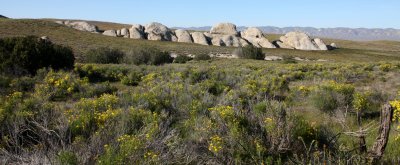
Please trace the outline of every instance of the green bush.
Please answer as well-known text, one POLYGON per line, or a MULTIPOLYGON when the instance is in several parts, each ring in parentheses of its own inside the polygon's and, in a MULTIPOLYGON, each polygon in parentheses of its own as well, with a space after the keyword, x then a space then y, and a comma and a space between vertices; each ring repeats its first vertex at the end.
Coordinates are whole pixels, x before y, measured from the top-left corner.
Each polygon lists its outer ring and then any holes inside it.
POLYGON ((167 63, 172 63, 174 59, 170 56, 169 52, 161 51, 155 48, 150 47, 146 47, 144 48, 132 50, 127 54, 124 60, 125 63, 129 64, 142 65, 142 64, 149 65, 161 65, 167 63))
POLYGON ((258 48, 250 45, 245 47, 239 48, 238 49, 236 53, 237 54, 239 58, 246 59, 264 60, 265 56, 265 55, 262 50, 262 48, 258 48))
POLYGON ((207 54, 198 54, 200 55, 196 55, 194 58, 194 60, 198 61, 202 61, 211 60, 211 57, 207 54))
POLYGON ((29 74, 34 75, 38 69, 45 67, 50 67, 56 70, 63 69, 72 69, 74 65, 75 58, 71 48, 66 47, 54 44, 48 41, 40 39, 34 36, 30 36, 26 37, 22 37, 8 38, 0 39, 0 69, 1 73, 12 75, 22 75, 29 74))
POLYGON ((61 165, 76 165, 78 164, 78 160, 76 155, 74 155, 76 154, 70 151, 62 151, 60 152, 59 152, 58 156, 58 160, 61 165))
POLYGON ((116 64, 121 63, 125 55, 124 52, 121 51, 117 49, 104 47, 100 47, 102 48, 93 49, 89 50, 85 55, 84 60, 84 62, 89 63, 112 64, 116 64))
POLYGON ((315 92, 312 98, 315 107, 324 112, 332 113, 333 111, 339 107, 351 106, 353 101, 354 93, 355 89, 353 85, 349 84, 345 84, 339 83, 332 81, 329 82, 321 84, 315 92))
POLYGON ((125 76, 121 79, 121 83, 125 85, 134 86, 138 85, 141 80, 141 78, 143 75, 142 73, 133 71, 131 72, 126 76, 125 76))
POLYGON ((190 57, 185 55, 178 55, 174 60, 173 62, 176 63, 185 63, 192 60, 193 58, 190 57))

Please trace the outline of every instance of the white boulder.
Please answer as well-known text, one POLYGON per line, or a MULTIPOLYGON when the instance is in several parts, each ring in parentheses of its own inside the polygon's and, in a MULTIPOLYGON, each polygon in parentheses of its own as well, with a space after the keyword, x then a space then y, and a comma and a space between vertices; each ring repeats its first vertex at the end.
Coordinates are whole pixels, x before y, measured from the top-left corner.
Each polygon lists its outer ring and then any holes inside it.
POLYGON ((194 43, 200 44, 203 45, 209 45, 206 37, 203 33, 199 32, 195 32, 191 33, 192 38, 194 43))
POLYGON ((103 35, 115 37, 117 37, 117 32, 114 30, 107 30, 103 32, 103 35))
POLYGON ((191 36, 189 32, 185 30, 179 29, 175 31, 175 34, 177 38, 177 42, 193 43, 192 37, 191 36))
POLYGON ((241 37, 242 37, 248 41, 254 46, 256 47, 269 48, 276 48, 276 46, 271 43, 264 35, 260 29, 253 27, 249 27, 251 28, 248 28, 242 32, 241 33, 241 37))
POLYGON ((212 27, 212 29, 210 31, 211 34, 216 34, 229 35, 238 36, 238 31, 237 33, 236 25, 235 25, 231 23, 220 23, 212 27))
POLYGON ((159 23, 154 22, 147 25, 146 24, 145 31, 148 40, 153 40, 170 41, 176 41, 177 39, 176 37, 168 27, 159 23))

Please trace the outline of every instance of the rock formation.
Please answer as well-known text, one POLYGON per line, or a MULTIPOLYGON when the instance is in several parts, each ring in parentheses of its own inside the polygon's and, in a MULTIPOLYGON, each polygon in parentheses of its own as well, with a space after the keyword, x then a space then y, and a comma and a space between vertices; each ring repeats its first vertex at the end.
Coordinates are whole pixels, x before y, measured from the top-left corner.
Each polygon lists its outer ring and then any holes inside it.
POLYGON ((175 34, 178 40, 176 41, 178 42, 193 43, 193 41, 191 36, 189 32, 185 30, 184 30, 179 29, 175 31, 175 34))
POLYGON ((117 37, 117 32, 114 30, 107 30, 103 32, 103 35, 115 37, 117 37))
POLYGON ((237 36, 238 34, 237 30, 236 29, 236 25, 235 25, 231 23, 220 23, 215 26, 211 28, 210 33, 213 34, 231 35, 237 36))
POLYGON ((130 38, 129 30, 126 28, 124 28, 119 31, 121 31, 120 36, 124 37, 125 38, 130 38))
POLYGON ((89 23, 82 21, 71 22, 69 21, 56 21, 56 23, 65 25, 81 31, 94 32, 94 33, 98 32, 98 30, 97 26, 89 24, 89 23))
POLYGON ((148 40, 152 40, 169 41, 177 41, 177 39, 176 37, 168 27, 159 23, 154 22, 147 25, 146 24, 145 31, 148 40))
POLYGON ((245 39, 249 42, 254 46, 256 47, 269 48, 276 48, 276 46, 269 42, 269 41, 264 35, 260 29, 252 27, 251 27, 249 28, 248 28, 242 32, 241 33, 241 37, 245 39))
POLYGON ((289 32, 284 36, 280 37, 280 41, 278 41, 276 42, 279 47, 281 48, 285 48, 303 50, 327 50, 327 48, 323 41, 322 40, 318 38, 314 39, 311 39, 307 34, 300 32, 289 32))
MULTIPOLYGON (((282 48, 287 49, 310 50, 332 50, 336 48, 336 44, 327 45, 319 38, 312 39, 307 34, 300 32, 290 32, 283 36, 278 40, 271 43, 259 28, 252 27, 248 28, 241 32, 238 32, 235 25, 231 23, 220 23, 211 28, 210 32, 200 33, 202 32, 197 32, 189 33, 188 31, 180 29, 172 31, 166 26, 156 22, 154 22, 144 26, 137 24, 134 25, 130 28, 125 28, 114 30, 107 30, 103 32, 103 35, 136 39, 142 39, 164 41, 168 41, 190 43, 194 43, 204 45, 224 46, 235 47, 244 47, 250 45, 261 48, 282 48)), ((97 32, 97 27, 81 21, 77 22, 63 21, 55 21, 57 22, 82 31, 97 32)))
POLYGON ((194 43, 204 45, 209 45, 206 37, 203 33, 199 32, 194 32, 192 33, 191 34, 192 38, 194 43))
POLYGON ((133 26, 129 29, 130 37, 130 38, 135 39, 145 39, 144 28, 142 25, 136 24, 135 25, 131 25, 133 26))

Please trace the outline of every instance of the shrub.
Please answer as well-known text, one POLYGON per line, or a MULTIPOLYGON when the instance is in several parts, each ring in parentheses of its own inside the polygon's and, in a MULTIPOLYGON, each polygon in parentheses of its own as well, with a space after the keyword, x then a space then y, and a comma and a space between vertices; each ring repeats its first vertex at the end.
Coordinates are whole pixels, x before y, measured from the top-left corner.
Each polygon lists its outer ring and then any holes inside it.
POLYGON ((331 82, 324 83, 321 85, 319 87, 315 92, 313 98, 314 106, 318 108, 318 109, 322 111, 331 113, 337 108, 341 106, 343 107, 345 106, 349 106, 352 104, 354 95, 353 96, 354 92, 355 89, 353 85, 349 84, 344 84, 338 83, 334 81, 329 81, 331 82))
POLYGON ((139 72, 132 71, 126 76, 125 76, 121 79, 121 83, 125 85, 134 86, 138 85, 141 80, 141 78, 143 75, 143 74, 139 72))
POLYGON ((196 55, 194 58, 194 60, 198 61, 202 61, 211 60, 211 57, 207 54, 198 54, 200 55, 196 55))
POLYGON ((247 59, 264 60, 265 56, 265 55, 262 50, 262 48, 258 48, 250 45, 245 47, 237 49, 237 54, 239 57, 240 58, 247 59))
POLYGON ((75 58, 71 48, 53 44, 53 43, 38 38, 34 36, 29 36, 27 37, 22 37, 8 38, 0 39, 0 71, 3 73, 13 75, 20 75, 29 74, 34 75, 38 69, 45 67, 50 67, 56 70, 61 69, 72 69, 74 65, 75 58))
POLYGON ((174 59, 174 63, 185 63, 193 59, 193 58, 190 57, 185 55, 179 55, 174 59))
POLYGON ((60 152, 59 152, 58 156, 58 160, 61 165, 76 165, 78 164, 78 160, 76 155, 74 155, 76 154, 70 151, 62 151, 60 152))
POLYGON ((167 63, 171 63, 173 62, 173 58, 170 56, 169 52, 161 51, 155 48, 150 47, 146 47, 144 48, 132 50, 126 55, 124 62, 129 64, 142 65, 140 64, 153 65, 161 65, 167 63))
POLYGON ((89 50, 85 55, 84 60, 84 62, 89 63, 111 64, 116 64, 121 63, 125 55, 124 52, 114 48, 100 47, 102 48, 93 49, 89 50))
POLYGON ((46 76, 42 83, 36 85, 35 88, 35 94, 40 97, 49 100, 53 101, 58 100, 64 100, 71 96, 75 93, 80 92, 82 91, 82 87, 88 85, 88 80, 83 80, 79 79, 79 77, 72 73, 66 72, 55 72, 51 69, 46 76))

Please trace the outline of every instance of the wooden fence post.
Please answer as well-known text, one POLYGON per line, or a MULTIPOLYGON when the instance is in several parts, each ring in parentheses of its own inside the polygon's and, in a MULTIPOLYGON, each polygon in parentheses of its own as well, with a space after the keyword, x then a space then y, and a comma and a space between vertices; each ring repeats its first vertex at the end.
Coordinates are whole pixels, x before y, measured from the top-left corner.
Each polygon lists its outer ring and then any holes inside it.
POLYGON ((381 159, 384 153, 389 137, 390 129, 393 117, 393 111, 394 111, 393 107, 389 104, 386 104, 382 107, 380 121, 380 125, 378 135, 375 142, 373 146, 369 152, 369 156, 370 160, 374 163, 381 159))

